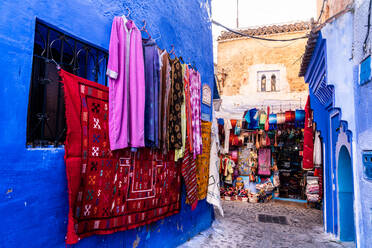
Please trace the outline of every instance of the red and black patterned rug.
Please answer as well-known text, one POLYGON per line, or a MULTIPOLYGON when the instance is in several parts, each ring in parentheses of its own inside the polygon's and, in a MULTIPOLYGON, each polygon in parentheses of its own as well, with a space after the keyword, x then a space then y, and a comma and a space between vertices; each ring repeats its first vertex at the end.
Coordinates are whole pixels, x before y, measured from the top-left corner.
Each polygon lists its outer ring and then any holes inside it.
POLYGON ((61 70, 60 74, 64 88, 66 111, 67 133, 65 148, 65 156, 69 195, 69 207, 68 226, 66 238, 66 244, 75 244, 82 238, 95 234, 107 234, 133 228, 150 223, 179 212, 180 208, 180 191, 181 187, 180 172, 180 167, 174 163, 174 153, 164 156, 159 151, 143 148, 133 152, 127 149, 117 152, 111 152, 109 148, 108 131, 108 87, 84 79, 61 70))

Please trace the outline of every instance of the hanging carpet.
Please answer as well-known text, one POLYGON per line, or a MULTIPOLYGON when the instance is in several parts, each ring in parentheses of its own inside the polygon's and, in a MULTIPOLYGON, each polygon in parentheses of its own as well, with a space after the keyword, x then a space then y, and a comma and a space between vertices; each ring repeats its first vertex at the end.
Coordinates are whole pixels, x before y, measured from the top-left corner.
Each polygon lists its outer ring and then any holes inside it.
POLYGON ((69 204, 68 225, 66 239, 67 244, 77 243, 80 239, 95 234, 107 234, 133 228, 150 223, 179 212, 180 208, 180 166, 176 166, 174 159, 174 153, 170 153, 166 156, 147 148, 142 148, 133 153, 128 149, 111 152, 109 148, 108 131, 108 88, 97 83, 86 80, 61 70, 60 74, 64 88, 66 112, 67 132, 65 147, 65 157, 68 186, 69 204))

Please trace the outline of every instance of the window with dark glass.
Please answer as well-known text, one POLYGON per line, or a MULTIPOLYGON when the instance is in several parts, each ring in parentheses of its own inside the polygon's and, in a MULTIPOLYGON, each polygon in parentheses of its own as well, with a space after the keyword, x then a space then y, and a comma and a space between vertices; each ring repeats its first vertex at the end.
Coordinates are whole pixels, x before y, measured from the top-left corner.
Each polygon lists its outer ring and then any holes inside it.
POLYGON ((261 90, 262 92, 266 91, 266 76, 264 75, 262 75, 261 80, 261 90))
POLYGON ((271 79, 271 91, 276 91, 276 75, 274 74, 272 74, 271 79))
POLYGON ((57 64, 60 68, 81 77, 107 86, 107 80, 105 73, 108 55, 108 51, 95 46, 70 35, 63 31, 56 29, 49 25, 39 20, 36 21, 33 56, 32 72, 29 95, 28 113, 27 120, 27 136, 26 145, 29 147, 38 147, 59 146, 64 143, 66 135, 66 126, 64 102, 63 90, 58 73, 57 64))

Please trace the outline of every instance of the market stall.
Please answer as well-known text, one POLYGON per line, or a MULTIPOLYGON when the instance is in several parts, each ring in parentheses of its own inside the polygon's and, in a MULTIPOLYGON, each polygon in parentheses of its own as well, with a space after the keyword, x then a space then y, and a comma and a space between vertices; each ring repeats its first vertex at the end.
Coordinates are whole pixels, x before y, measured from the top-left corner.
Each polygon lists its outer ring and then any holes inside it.
POLYGON ((273 199, 295 201, 306 203, 318 203, 321 199, 321 153, 320 148, 314 149, 314 139, 320 138, 316 135, 314 137, 311 109, 306 105, 305 110, 301 109, 273 112, 269 108, 254 108, 244 111, 239 119, 218 118, 221 149, 220 161, 221 197, 226 200, 238 200, 252 202, 267 202, 273 199), (313 160, 314 155, 318 156, 318 161, 313 160))

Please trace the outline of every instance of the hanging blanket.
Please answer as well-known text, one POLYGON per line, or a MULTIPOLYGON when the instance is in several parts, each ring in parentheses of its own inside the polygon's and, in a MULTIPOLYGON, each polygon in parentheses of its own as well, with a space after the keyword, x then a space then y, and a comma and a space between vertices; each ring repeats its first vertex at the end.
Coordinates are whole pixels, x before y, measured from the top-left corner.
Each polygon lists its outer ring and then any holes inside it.
MULTIPOLYGON (((197 190, 196 169, 196 162, 191 151, 188 149, 186 149, 184 157, 182 163, 182 175, 184 179, 186 191, 186 203, 192 205, 192 210, 194 210, 197 205, 198 196, 197 194, 197 190)), ((188 146, 189 139, 186 139, 186 147, 188 146)))
POLYGON ((259 149, 258 154, 258 175, 265 176, 270 176, 271 174, 271 170, 270 172, 271 166, 271 150, 267 148, 263 149, 259 149))
POLYGON ((208 184, 209 176, 210 156, 211 144, 211 122, 202 121, 201 123, 202 143, 202 154, 197 156, 196 162, 196 166, 197 170, 196 171, 198 190, 198 199, 200 200, 204 199, 207 195, 208 184))
POLYGON ((174 153, 166 156, 143 147, 134 153, 129 150, 119 150, 112 153, 109 148, 108 131, 108 88, 93 82, 81 78, 61 70, 60 74, 64 88, 66 109, 67 133, 65 148, 66 171, 68 183, 69 206, 68 225, 66 239, 67 244, 77 243, 81 238, 96 234, 108 234, 118 231, 130 229, 156 221, 165 217, 179 212, 180 206, 180 168, 175 166, 174 153))

